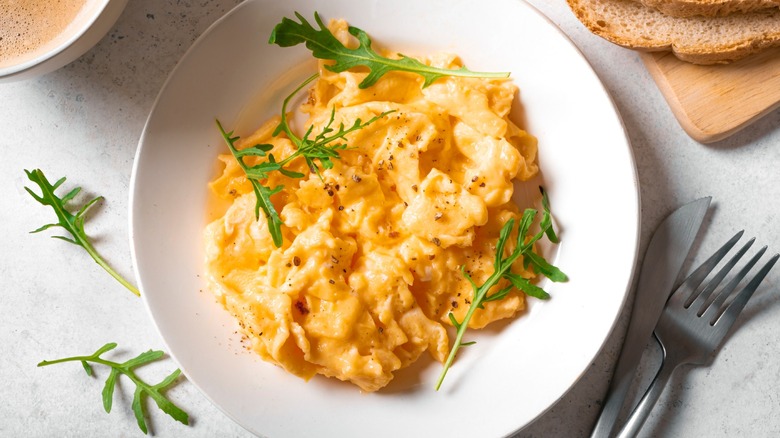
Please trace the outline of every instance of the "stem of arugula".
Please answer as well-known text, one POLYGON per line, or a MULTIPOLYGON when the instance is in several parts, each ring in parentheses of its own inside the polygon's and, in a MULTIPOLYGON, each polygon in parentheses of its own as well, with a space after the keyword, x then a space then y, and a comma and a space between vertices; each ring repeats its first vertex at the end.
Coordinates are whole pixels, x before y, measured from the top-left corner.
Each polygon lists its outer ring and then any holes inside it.
POLYGON ((121 284, 138 297, 140 297, 140 291, 126 280, 112 268, 107 263, 97 252, 89 242, 83 239, 77 238, 87 252, 96 262, 100 266, 121 284))
POLYGON ((131 369, 125 367, 118 363, 93 356, 77 356, 49 361, 43 361, 37 365, 40 367, 61 363, 75 361, 81 362, 84 361, 100 364, 113 368, 119 369, 137 385, 146 388, 151 388, 151 384, 150 386, 137 377, 131 369))
POLYGON ((439 390, 450 366, 454 360, 471 317, 487 294, 488 290, 498 282, 511 267, 515 260, 521 255, 522 251, 515 252, 503 261, 500 269, 495 271, 491 275, 479 288, 475 290, 474 296, 468 310, 461 323, 461 327, 457 332, 456 338, 453 346, 444 364, 444 368, 437 381, 435 389, 439 390))

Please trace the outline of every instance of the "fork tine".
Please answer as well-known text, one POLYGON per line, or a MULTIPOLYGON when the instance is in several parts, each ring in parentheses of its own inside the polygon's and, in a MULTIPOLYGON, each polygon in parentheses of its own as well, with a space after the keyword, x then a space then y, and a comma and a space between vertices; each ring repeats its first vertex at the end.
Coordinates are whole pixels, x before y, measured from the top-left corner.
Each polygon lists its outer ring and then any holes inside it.
POLYGON ((747 275, 766 251, 767 247, 765 246, 759 250, 731 280, 728 284, 721 289, 715 299, 708 303, 708 307, 702 307, 697 315, 705 319, 709 319, 711 323, 714 321, 713 314, 720 314, 724 313, 720 309, 725 301, 729 297, 739 284, 747 275))
POLYGON ((745 287, 728 306, 722 314, 717 315, 711 320, 710 324, 716 326, 722 327, 722 330, 727 331, 732 325, 755 291, 768 273, 780 258, 780 254, 775 254, 762 268, 754 278, 745 287))
MULTIPOLYGON (((728 261, 708 283, 706 287, 698 294, 693 294, 691 298, 695 298, 687 307, 697 310, 697 315, 701 316, 712 302, 709 298, 714 290, 717 288, 726 276, 743 256, 756 240, 752 238, 728 261)), ((748 272, 743 272, 740 281, 748 272)), ((732 290, 737 286, 734 283, 732 290)))
POLYGON ((741 237, 744 233, 744 229, 738 232, 726 243, 695 270, 690 274, 672 295, 670 299, 670 303, 680 304, 681 301, 685 301, 685 308, 689 307, 695 296, 693 296, 702 282, 721 260, 731 249, 741 237))

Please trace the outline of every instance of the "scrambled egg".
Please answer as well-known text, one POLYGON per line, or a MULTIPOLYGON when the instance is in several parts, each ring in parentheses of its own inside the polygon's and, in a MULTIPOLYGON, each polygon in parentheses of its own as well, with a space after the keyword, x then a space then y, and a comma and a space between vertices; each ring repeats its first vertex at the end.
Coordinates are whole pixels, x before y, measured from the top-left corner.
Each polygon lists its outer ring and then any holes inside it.
MULTIPOLYGON (((254 217, 255 197, 250 184, 231 154, 220 156, 225 172, 210 184, 214 193, 232 204, 223 215, 205 229, 207 281, 220 302, 236 319, 252 350, 265 359, 306 380, 318 373, 351 382, 366 391, 375 391, 390 383, 394 371, 409 365, 427 350, 434 359, 443 362, 448 352, 449 312, 461 321, 472 298, 472 288, 461 272, 462 265, 479 285, 493 272, 495 246, 502 224, 520 214, 512 199, 514 179, 526 180, 536 174, 536 140, 507 118, 517 87, 507 80, 446 77, 423 89, 423 78, 411 73, 390 72, 368 89, 357 88, 367 72, 332 73, 320 64, 319 77, 301 110, 309 116, 306 128, 313 126, 312 137, 326 125, 335 107, 335 125, 351 126, 358 117, 364 122, 386 111, 395 111, 347 137, 347 148, 319 178, 300 158, 292 162, 292 169, 307 175, 299 180, 273 172, 265 186, 284 185, 284 190, 271 198, 283 222, 283 247, 275 248, 264 216, 254 217)), ((524 294, 515 291, 503 300, 490 302, 474 314, 469 327, 480 328, 493 321, 514 316, 525 307, 524 294)), ((284 134, 273 136, 279 117, 267 121, 253 134, 237 143, 239 149, 261 143, 271 144, 278 161, 295 150, 284 134)), ((452 54, 420 59, 430 65, 446 68, 460 68, 460 60, 452 54)), ((347 45, 350 38, 344 21, 333 21, 331 31, 347 45)), ((513 270, 530 278, 519 259, 513 270)))

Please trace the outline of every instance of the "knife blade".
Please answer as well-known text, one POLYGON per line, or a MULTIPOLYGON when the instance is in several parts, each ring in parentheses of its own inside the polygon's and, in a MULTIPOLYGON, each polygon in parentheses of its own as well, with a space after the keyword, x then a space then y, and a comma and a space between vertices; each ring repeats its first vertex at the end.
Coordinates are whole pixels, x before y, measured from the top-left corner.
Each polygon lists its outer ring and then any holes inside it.
POLYGON ((609 438, 616 425, 617 420, 647 343, 678 278, 683 265, 689 253, 711 201, 711 197, 704 197, 684 205, 673 212, 661 223, 654 233, 646 251, 640 272, 632 313, 621 353, 617 361, 614 374, 607 393, 606 400, 590 438, 609 438))

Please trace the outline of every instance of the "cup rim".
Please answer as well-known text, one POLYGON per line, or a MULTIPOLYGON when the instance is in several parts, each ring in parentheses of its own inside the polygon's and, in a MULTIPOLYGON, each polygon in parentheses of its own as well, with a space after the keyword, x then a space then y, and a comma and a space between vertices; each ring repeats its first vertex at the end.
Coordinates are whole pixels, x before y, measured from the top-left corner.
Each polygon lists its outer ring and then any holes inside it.
POLYGON ((97 2, 91 15, 83 21, 83 24, 66 39, 51 49, 35 57, 26 60, 20 63, 11 65, 4 67, 0 67, 0 78, 16 75, 43 63, 53 58, 63 52, 81 38, 95 23, 112 0, 96 0, 97 2))

